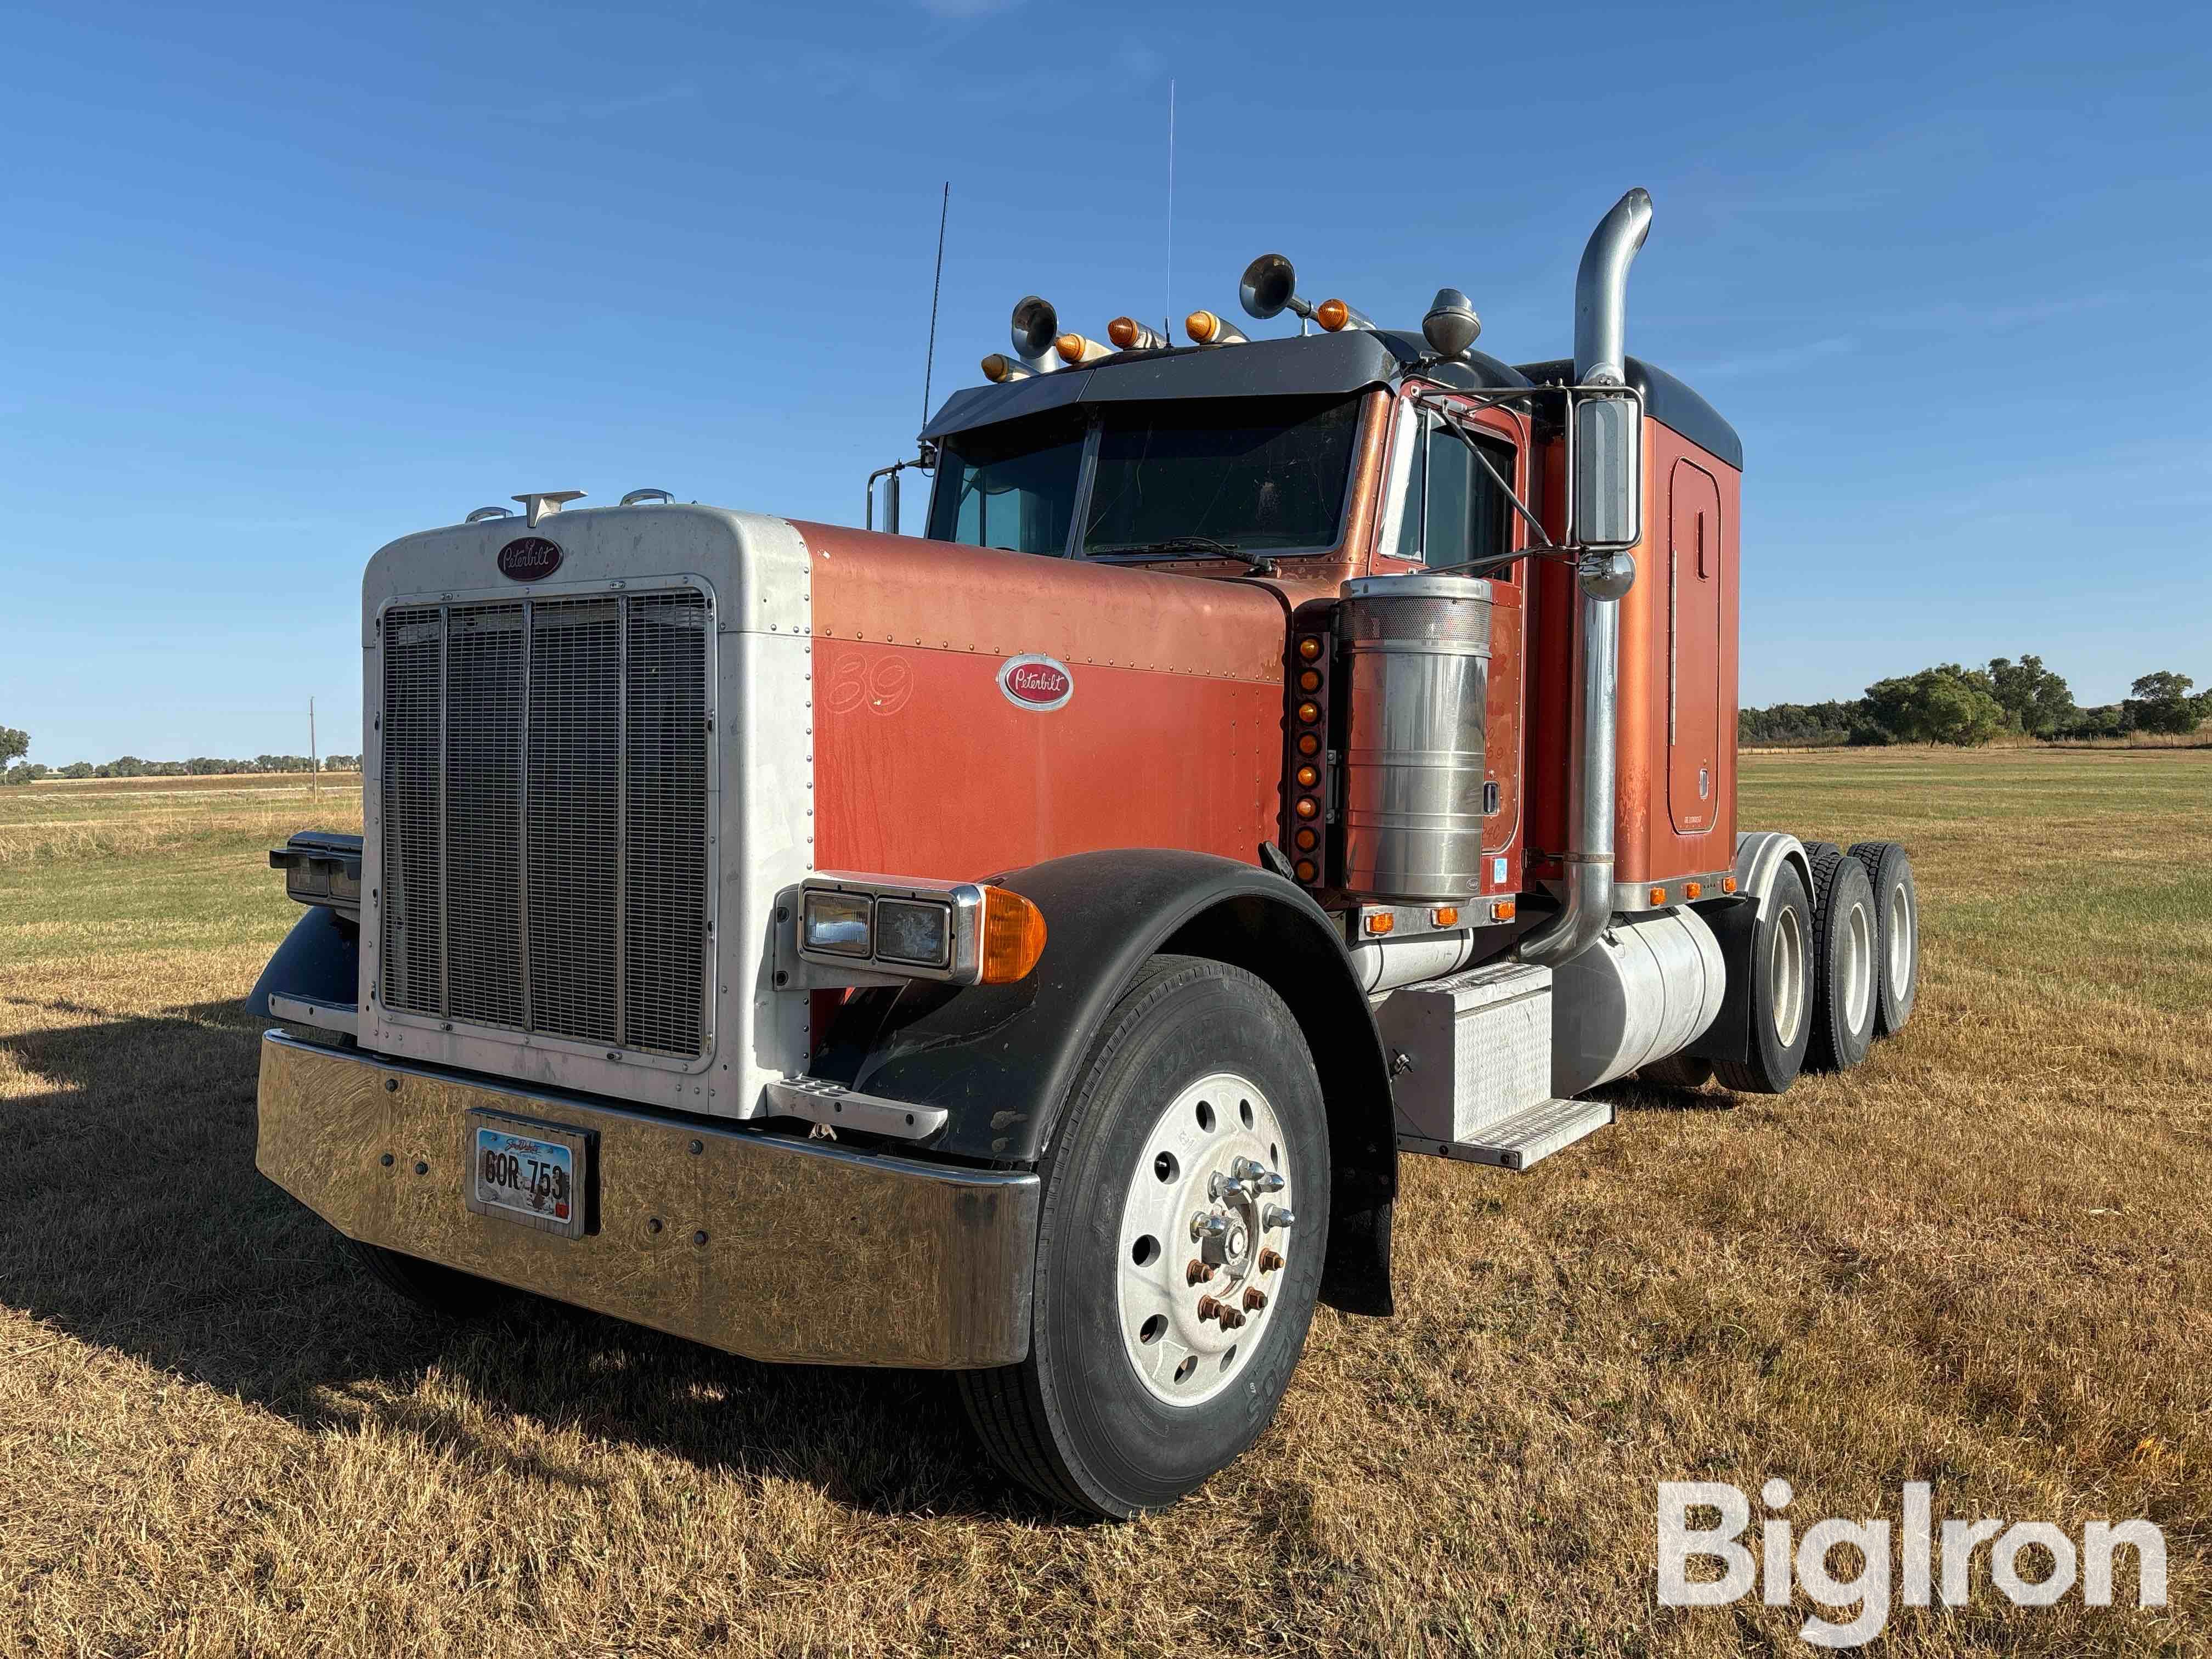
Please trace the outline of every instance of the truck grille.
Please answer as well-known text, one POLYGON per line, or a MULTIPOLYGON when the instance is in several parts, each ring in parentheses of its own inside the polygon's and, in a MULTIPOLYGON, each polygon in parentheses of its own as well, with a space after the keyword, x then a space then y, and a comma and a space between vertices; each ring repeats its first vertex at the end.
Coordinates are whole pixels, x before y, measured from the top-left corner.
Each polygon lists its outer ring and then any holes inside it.
POLYGON ((665 1055, 694 1057, 702 1053, 707 957, 708 612, 702 595, 688 590, 643 595, 391 608, 383 617, 382 801, 382 998, 389 1009, 665 1055))

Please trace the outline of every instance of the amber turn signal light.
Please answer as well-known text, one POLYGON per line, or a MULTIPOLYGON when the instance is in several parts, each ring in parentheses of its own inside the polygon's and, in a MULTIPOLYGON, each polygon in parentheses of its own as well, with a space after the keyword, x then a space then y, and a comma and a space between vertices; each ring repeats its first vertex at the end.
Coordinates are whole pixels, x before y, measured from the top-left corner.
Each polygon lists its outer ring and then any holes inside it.
POLYGON ((1656 885, 1650 888, 1648 893, 1649 902, 1655 907, 1662 905, 1666 902, 1667 890, 1665 887, 1656 885))
POLYGON ((1698 900, 1702 895, 1702 884, 1694 881, 1685 884, 1685 896, 1690 900, 1698 900))
POLYGON ((1318 671, 1309 669, 1302 672, 1299 683, 1301 690, 1310 693, 1317 691, 1321 687, 1322 678, 1318 671))
POLYGON ((1493 921, 1503 921, 1513 920, 1516 913, 1516 900, 1508 898, 1493 902, 1491 906, 1491 917, 1493 921))
POLYGON ((1036 966, 1046 942, 1047 931, 1044 918, 1036 905, 1009 890, 986 885, 980 942, 981 981, 988 984, 1015 983, 1026 977, 1036 966))
POLYGON ((1368 915, 1364 921, 1364 929, 1369 934, 1378 935, 1389 933, 1395 928, 1395 917, 1388 913, 1368 915))
POLYGON ((1455 926, 1459 919, 1459 912, 1456 907, 1447 906, 1438 908, 1432 912, 1432 919, 1435 925, 1440 927, 1449 928, 1455 926))
POLYGON ((1730 876, 1723 878, 1721 884, 1723 893, 1732 894, 1736 891, 1738 884, 1734 877, 1730 876))
POLYGON ((1316 816, 1319 809, 1317 802, 1312 797, 1303 797, 1297 801, 1294 810, 1297 817, 1310 820, 1316 816))

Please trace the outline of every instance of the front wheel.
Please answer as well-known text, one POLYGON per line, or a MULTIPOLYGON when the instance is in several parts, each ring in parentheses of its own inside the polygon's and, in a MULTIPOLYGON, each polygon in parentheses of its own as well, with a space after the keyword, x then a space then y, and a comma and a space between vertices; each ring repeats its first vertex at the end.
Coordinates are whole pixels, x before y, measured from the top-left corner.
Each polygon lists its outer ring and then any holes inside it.
POLYGON ((981 1442, 1006 1472, 1051 1501, 1122 1518, 1171 1504, 1245 1450, 1271 1422, 1305 1344, 1326 1250, 1331 1174, 1323 1097, 1303 1036, 1283 1001, 1251 973, 1207 959, 1162 956, 1150 962, 1109 1014, 1045 1157, 1030 1355, 1021 1364, 961 1376, 962 1396, 981 1442))

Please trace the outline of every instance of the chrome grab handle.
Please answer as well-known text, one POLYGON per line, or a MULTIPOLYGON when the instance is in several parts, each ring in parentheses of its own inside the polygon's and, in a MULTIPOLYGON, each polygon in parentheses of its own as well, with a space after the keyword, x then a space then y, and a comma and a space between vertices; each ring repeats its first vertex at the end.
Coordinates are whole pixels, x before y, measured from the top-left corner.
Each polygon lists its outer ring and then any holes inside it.
POLYGON ((476 509, 469 513, 464 520, 464 524, 472 524, 490 519, 518 516, 512 509, 495 506, 486 506, 476 509))
POLYGON ((622 495, 619 505, 626 507, 655 501, 665 503, 672 503, 672 495, 665 489, 641 489, 630 491, 622 495))

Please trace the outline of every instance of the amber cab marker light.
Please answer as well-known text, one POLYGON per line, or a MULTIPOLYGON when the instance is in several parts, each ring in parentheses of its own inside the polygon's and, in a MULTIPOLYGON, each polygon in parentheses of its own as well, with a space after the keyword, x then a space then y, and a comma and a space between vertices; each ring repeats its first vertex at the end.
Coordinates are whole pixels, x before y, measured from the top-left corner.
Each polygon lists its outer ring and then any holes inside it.
POLYGON ((1309 669, 1302 672, 1299 684, 1301 691, 1311 693, 1318 691, 1322 679, 1318 671, 1309 669))
POLYGON ((1364 920, 1364 926, 1367 933, 1378 935, 1389 933, 1395 928, 1395 917, 1389 913, 1369 915, 1364 920))
POLYGON ((1220 331, 1220 319, 1210 311, 1200 310, 1189 313, 1186 319, 1186 331, 1194 342, 1202 344, 1211 343, 1220 331))
POLYGON ((1309 663, 1317 659, 1322 653, 1322 641, 1316 637, 1310 636, 1299 641, 1298 655, 1309 663))
POLYGON ((1663 905, 1666 902, 1667 890, 1662 886, 1655 886, 1649 890, 1649 902, 1654 906, 1663 905))
POLYGON ((1012 372, 1013 366, 1010 359, 1002 354, 993 353, 986 356, 981 361, 981 368, 987 380, 994 383, 1004 382, 1012 372))
POLYGON ((1297 800, 1294 810, 1297 817, 1310 820, 1316 816, 1318 811, 1318 803, 1311 797, 1304 797, 1297 800))
POLYGON ((1109 322, 1107 331, 1109 339, 1117 349, 1128 349, 1135 344, 1139 334, 1139 326, 1133 319, 1122 315, 1109 322))
POLYGON ((1439 927, 1449 928, 1455 926, 1459 919, 1459 911, 1456 907, 1446 906, 1435 909, 1432 914, 1433 923, 1439 927))
POLYGON ((1687 899, 1695 901, 1699 898, 1702 893, 1702 884, 1694 881, 1685 884, 1685 895, 1687 899))
POLYGON ((1310 851, 1317 845, 1317 833, 1310 828, 1301 828, 1297 832, 1295 838, 1296 845, 1300 851, 1310 851))
POLYGON ((1309 724, 1317 721, 1321 712, 1316 703, 1310 701, 1300 703, 1297 711, 1297 716, 1300 722, 1309 724))
POLYGON ((1319 748, 1319 738, 1311 732, 1299 736, 1297 745, 1299 754, 1309 757, 1317 754, 1319 748))
POLYGON ((1510 899, 1502 899, 1492 902, 1491 914, 1493 921, 1502 921, 1513 920, 1516 913, 1516 901, 1510 899))
POLYGON ((1294 872, 1297 878, 1301 883, 1310 884, 1314 882, 1317 873, 1315 866, 1310 861, 1301 860, 1294 867, 1294 872))
POLYGON ((1046 922, 1038 907, 1019 895, 997 886, 986 886, 981 934, 981 981, 988 985, 1019 982, 1035 968, 1046 942, 1046 922))
POLYGON ((1330 298, 1323 301, 1315 308, 1314 319, 1323 330, 1333 332, 1341 331, 1349 319, 1349 307, 1346 302, 1337 298, 1330 298))
POLYGON ((1731 876, 1723 878, 1721 884, 1723 893, 1732 894, 1736 890, 1737 884, 1735 878, 1731 876))
POLYGON ((1300 768, 1296 775, 1297 781, 1301 787, 1312 788, 1317 785, 1319 776, 1317 769, 1309 764, 1300 768))

